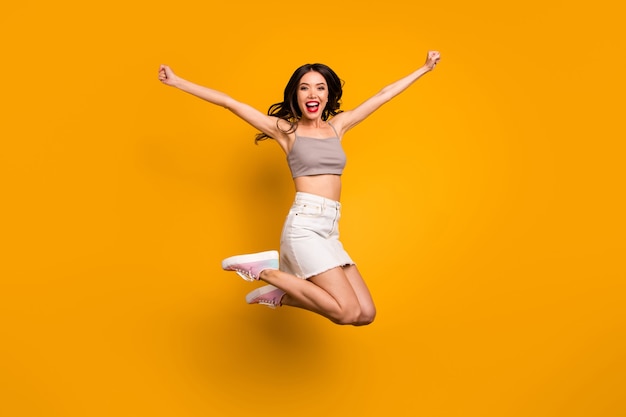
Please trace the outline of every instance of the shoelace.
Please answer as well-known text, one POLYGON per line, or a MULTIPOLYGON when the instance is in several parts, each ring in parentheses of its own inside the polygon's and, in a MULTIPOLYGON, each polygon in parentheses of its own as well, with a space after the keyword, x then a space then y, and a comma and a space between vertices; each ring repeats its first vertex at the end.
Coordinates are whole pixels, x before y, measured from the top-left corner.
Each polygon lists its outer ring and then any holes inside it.
POLYGON ((266 306, 271 308, 274 309, 279 305, 276 301, 275 299, 268 300, 266 299, 258 299, 260 300, 256 301, 257 304, 266 306))
POLYGON ((250 272, 245 270, 239 269, 235 269, 234 271, 241 277, 245 280, 248 281, 255 281, 256 279, 250 272))

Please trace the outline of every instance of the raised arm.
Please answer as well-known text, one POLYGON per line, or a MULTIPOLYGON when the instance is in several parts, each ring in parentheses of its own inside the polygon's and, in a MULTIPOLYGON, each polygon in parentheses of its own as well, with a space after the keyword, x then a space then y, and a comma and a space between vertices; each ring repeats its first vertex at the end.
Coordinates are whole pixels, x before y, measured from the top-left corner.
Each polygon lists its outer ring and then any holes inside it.
POLYGON ((380 107, 405 90, 425 74, 433 70, 440 59, 440 55, 438 51, 429 51, 424 65, 412 73, 401 79, 385 87, 376 94, 352 110, 344 111, 333 118, 335 127, 341 130, 340 135, 341 135, 364 120, 380 107))
POLYGON ((166 65, 161 65, 159 69, 159 79, 162 83, 179 89, 213 104, 226 108, 245 121, 269 136, 280 141, 282 133, 277 126, 278 118, 266 115, 249 105, 236 100, 224 93, 210 88, 199 85, 178 76, 166 65))

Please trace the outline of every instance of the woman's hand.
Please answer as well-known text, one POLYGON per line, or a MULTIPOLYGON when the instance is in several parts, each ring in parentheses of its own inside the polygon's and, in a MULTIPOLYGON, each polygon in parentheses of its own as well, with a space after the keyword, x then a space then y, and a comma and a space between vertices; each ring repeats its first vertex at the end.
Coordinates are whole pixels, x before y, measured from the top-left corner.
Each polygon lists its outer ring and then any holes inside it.
POLYGON ((437 51, 429 51, 427 55, 427 58, 425 63, 425 67, 427 67, 429 71, 432 71, 440 60, 440 53, 437 51))
POLYGON ((179 79, 170 68, 166 65, 161 65, 159 69, 159 74, 158 76, 160 81, 164 84, 171 86, 175 86, 176 83, 179 79))

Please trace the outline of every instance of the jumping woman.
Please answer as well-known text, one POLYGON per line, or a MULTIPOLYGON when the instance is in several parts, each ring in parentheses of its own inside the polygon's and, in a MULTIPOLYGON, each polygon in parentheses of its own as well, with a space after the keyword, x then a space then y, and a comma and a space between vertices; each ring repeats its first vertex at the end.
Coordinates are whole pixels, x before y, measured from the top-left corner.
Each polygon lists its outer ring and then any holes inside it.
POLYGON ((341 144, 345 134, 436 66, 440 58, 439 51, 429 51, 424 65, 405 77, 387 86, 352 110, 340 111, 340 100, 342 96, 342 82, 332 69, 322 64, 305 64, 295 71, 286 86, 283 101, 270 106, 267 115, 221 92, 195 84, 178 76, 166 64, 159 67, 159 80, 163 83, 225 108, 260 131, 255 140, 273 139, 285 153, 295 186, 295 198, 284 224, 280 242, 280 253, 272 250, 258 253, 235 256, 222 260, 223 269, 235 272, 248 281, 261 280, 268 284, 253 291, 245 297, 248 303, 266 305, 271 307, 286 306, 298 307, 321 315, 338 324, 365 325, 374 321, 376 310, 370 292, 355 263, 344 249, 339 239, 341 176, 346 163, 346 157, 341 144))

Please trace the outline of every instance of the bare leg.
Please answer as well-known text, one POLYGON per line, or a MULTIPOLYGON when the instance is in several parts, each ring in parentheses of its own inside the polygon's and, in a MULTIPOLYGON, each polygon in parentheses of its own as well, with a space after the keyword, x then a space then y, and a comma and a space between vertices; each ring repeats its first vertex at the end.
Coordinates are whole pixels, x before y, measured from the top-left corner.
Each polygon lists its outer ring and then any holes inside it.
POLYGON ((338 324, 347 324, 360 325, 372 323, 375 315, 375 308, 368 290, 355 265, 343 268, 337 267, 306 280, 301 279, 293 275, 277 270, 265 270, 259 275, 262 280, 285 291, 282 304, 305 309, 321 315, 338 324))
POLYGON ((361 313, 357 322, 356 325, 364 325, 372 323, 374 321, 376 314, 376 309, 371 294, 356 265, 350 265, 343 268, 344 272, 356 294, 360 305, 361 313))

